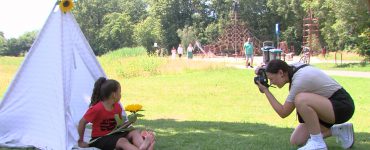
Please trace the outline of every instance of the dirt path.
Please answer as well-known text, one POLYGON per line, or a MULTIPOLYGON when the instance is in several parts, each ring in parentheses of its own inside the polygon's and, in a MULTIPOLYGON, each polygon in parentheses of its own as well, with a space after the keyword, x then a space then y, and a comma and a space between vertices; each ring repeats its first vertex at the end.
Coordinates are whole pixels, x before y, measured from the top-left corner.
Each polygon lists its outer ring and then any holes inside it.
MULTIPOLYGON (((199 58, 195 58, 195 60, 201 60, 219 62, 223 62, 227 63, 228 66, 230 66, 241 69, 254 69, 252 68, 246 68, 244 64, 245 60, 246 59, 241 58, 227 57, 220 57, 218 58, 205 58, 203 59, 199 58)), ((322 70, 329 75, 339 76, 358 77, 366 78, 370 78, 370 72, 351 71, 333 70, 322 70)), ((311 63, 333 63, 334 61, 327 60, 323 61, 319 60, 320 59, 313 58, 312 60, 311 58, 311 63)), ((257 64, 261 64, 262 61, 262 57, 260 56, 255 56, 254 59, 254 65, 257 66, 257 64)), ((287 61, 287 63, 291 63, 298 62, 299 58, 300 57, 296 57, 291 61, 287 61)), ((355 62, 353 61, 347 61, 343 63, 355 62)))

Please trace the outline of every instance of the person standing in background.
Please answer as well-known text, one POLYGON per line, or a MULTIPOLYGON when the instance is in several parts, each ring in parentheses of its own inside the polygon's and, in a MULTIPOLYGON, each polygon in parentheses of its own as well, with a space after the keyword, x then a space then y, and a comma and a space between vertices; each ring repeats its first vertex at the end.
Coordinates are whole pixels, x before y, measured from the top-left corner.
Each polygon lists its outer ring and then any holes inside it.
POLYGON ((245 50, 246 61, 246 65, 247 69, 249 67, 253 68, 253 46, 252 42, 250 38, 248 38, 247 42, 245 42, 244 46, 243 46, 245 50), (249 60, 250 58, 250 62, 249 64, 249 60))
POLYGON ((176 50, 174 46, 173 46, 171 50, 171 55, 172 59, 175 59, 176 57, 176 50))
POLYGON ((191 43, 190 43, 187 48, 187 53, 188 59, 192 59, 193 57, 193 49, 194 49, 191 43))
POLYGON ((179 58, 181 58, 183 54, 183 49, 181 44, 180 43, 177 49, 177 51, 179 58))

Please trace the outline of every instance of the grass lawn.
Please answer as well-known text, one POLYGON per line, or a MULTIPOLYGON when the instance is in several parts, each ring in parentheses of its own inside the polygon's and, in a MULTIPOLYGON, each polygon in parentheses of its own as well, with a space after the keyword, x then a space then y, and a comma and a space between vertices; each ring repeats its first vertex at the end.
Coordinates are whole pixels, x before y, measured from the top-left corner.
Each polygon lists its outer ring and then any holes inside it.
MULTIPOLYGON (((109 77, 119 80, 122 86, 122 103, 127 104, 138 103, 144 106, 144 117, 139 119, 136 126, 142 128, 153 129, 156 133, 156 149, 163 150, 207 150, 230 149, 234 150, 257 149, 285 150, 298 148, 290 146, 289 141, 290 135, 297 123, 296 114, 292 114, 283 120, 274 112, 264 95, 260 94, 253 82, 254 74, 252 70, 243 70, 226 67, 222 64, 215 65, 203 62, 180 60, 170 60, 163 58, 149 58, 145 57, 131 58, 116 58, 112 59, 108 56, 102 56, 99 60, 109 77)), ((356 140, 354 149, 368 149, 370 145, 370 123, 368 117, 370 113, 370 78, 337 77, 333 76, 337 81, 343 85, 355 100, 356 110, 354 116, 350 121, 354 124, 356 140)), ((8 58, 0 57, 0 100, 22 59, 18 58, 8 58)), ((287 86, 282 89, 270 89, 277 99, 283 102, 288 93, 287 86)), ((327 138, 328 149, 341 149, 339 145, 335 143, 335 138, 327 138)))
POLYGON ((337 59, 337 60, 339 63, 341 59, 344 60, 357 61, 361 61, 365 60, 365 57, 364 56, 360 56, 360 55, 354 52, 348 51, 340 51, 336 53, 335 52, 331 52, 327 53, 325 57, 323 57, 320 53, 319 58, 323 60, 325 59, 328 60, 333 60, 337 59))
MULTIPOLYGON (((123 86, 123 103, 127 104, 134 103, 139 103, 143 104, 146 111, 142 112, 146 115, 139 123, 147 128, 155 130, 157 134, 158 149, 263 149, 279 149, 283 150, 296 148, 289 145, 289 139, 290 135, 297 123, 294 113, 285 119, 281 119, 273 110, 264 95, 260 94, 252 81, 254 75, 252 71, 232 69, 222 69, 213 71, 203 71, 173 75, 167 75, 141 78, 141 77, 122 80, 123 86)), ((370 146, 370 142, 369 123, 368 119, 363 118, 369 114, 370 100, 369 79, 359 78, 335 77, 352 95, 355 100, 356 106, 356 111, 354 117, 350 120, 354 125, 356 133, 356 146, 352 149, 365 149, 370 146)), ((283 100, 288 93, 287 86, 283 89, 271 89, 278 99, 283 100)), ((327 141, 329 149, 340 149, 334 138, 329 138, 327 141)))
POLYGON ((330 63, 316 63, 314 64, 310 64, 321 69, 326 70, 338 70, 351 71, 355 71, 370 72, 370 64, 368 63, 344 63, 340 64, 330 63))

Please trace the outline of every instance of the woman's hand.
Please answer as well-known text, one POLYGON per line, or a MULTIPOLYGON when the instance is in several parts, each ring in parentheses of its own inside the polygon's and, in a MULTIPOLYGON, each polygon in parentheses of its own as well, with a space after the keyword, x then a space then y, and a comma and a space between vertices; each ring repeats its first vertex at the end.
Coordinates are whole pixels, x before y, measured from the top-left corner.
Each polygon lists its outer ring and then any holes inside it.
POLYGON ((268 88, 263 85, 258 81, 256 81, 257 83, 257 85, 261 93, 266 93, 264 92, 268 91, 268 88))
POLYGON ((255 73, 257 76, 258 74, 259 69, 263 68, 260 66, 259 66, 257 68, 256 66, 255 73))
POLYGON ((89 147, 88 143, 87 143, 83 141, 78 140, 80 141, 78 141, 78 146, 81 148, 85 148, 89 147))

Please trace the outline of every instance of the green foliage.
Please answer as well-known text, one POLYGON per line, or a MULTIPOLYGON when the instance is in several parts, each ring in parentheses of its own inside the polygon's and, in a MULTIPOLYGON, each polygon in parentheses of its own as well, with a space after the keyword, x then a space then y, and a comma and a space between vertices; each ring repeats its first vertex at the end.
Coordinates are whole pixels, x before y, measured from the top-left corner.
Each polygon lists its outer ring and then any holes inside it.
POLYGON ((100 58, 98 59, 102 62, 103 68, 107 68, 106 72, 112 73, 113 76, 121 78, 123 77, 128 78, 140 76, 151 75, 159 74, 158 67, 166 62, 166 60, 153 56, 151 56, 147 55, 146 50, 142 47, 138 47, 136 48, 124 48, 114 51, 108 53, 100 58), (121 66, 119 67, 110 67, 112 66, 121 66))
POLYGON ((169 49, 174 46, 177 47, 177 46, 180 42, 180 40, 177 34, 177 30, 185 27, 185 25, 191 25, 192 23, 192 16, 194 12, 192 8, 192 1, 184 1, 162 0, 148 0, 148 4, 150 5, 149 9, 149 13, 153 18, 154 19, 159 21, 161 26, 161 35, 160 39, 156 39, 158 40, 162 42, 163 43, 159 43, 163 48, 168 49, 169 49))
POLYGON ((164 59, 159 58, 155 56, 150 56, 147 55, 143 56, 138 56, 135 58, 130 58, 114 60, 110 61, 110 66, 116 65, 121 67, 119 68, 110 68, 113 69, 112 71, 116 74, 114 76, 129 78, 140 76, 146 76, 155 75, 160 73, 158 69, 160 66, 166 62, 166 60, 164 59))
MULTIPOLYGON (((188 0, 182 1, 176 0, 78 0, 73 11, 75 15, 76 19, 94 51, 98 55, 102 55, 110 50, 128 46, 144 46, 150 54, 155 51, 153 47, 154 42, 158 43, 161 49, 168 50, 173 47, 177 47, 180 42, 184 40, 178 33, 179 29, 183 31, 186 27, 191 27, 195 38, 203 44, 216 42, 218 37, 223 33, 223 29, 232 22, 230 16, 233 6, 233 0, 188 0)), ((368 2, 365 0, 315 0, 311 1, 297 0, 240 0, 238 9, 239 20, 248 27, 250 33, 262 41, 267 40, 275 41, 276 37, 274 30, 276 22, 280 24, 280 41, 287 41, 289 47, 293 45, 297 53, 302 45, 302 18, 307 17, 307 12, 310 8, 314 13, 314 17, 319 18, 320 30, 319 44, 316 49, 321 49, 324 45, 329 50, 335 51, 340 50, 356 50, 359 54, 367 55, 369 48, 369 26, 370 22, 367 5, 362 5, 368 2)), ((0 39, 0 53, 11 53, 8 55, 17 55, 24 52, 24 42, 19 41, 21 39, 5 39, 7 44, 4 44, 4 38, 0 39)))
POLYGON ((361 55, 366 57, 367 61, 370 61, 370 27, 369 27, 362 33, 361 34, 358 38, 358 43, 360 43, 359 50, 358 50, 361 55))
POLYGON ((251 34, 257 37, 261 40, 263 41, 268 40, 273 40, 275 36, 274 32, 275 28, 275 24, 281 21, 276 18, 275 19, 276 14, 273 14, 271 10, 268 6, 267 3, 269 1, 265 0, 256 1, 250 0, 245 0, 240 2, 240 16, 242 21, 246 23, 249 30, 250 30, 251 34))
MULTIPOLYGON (((267 6, 269 9, 271 13, 269 16, 270 19, 274 19, 275 21, 276 22, 271 22, 272 24, 279 23, 280 31, 281 32, 280 37, 280 41, 286 41, 288 45, 288 47, 293 46, 295 47, 295 53, 299 53, 302 42, 302 26, 303 22, 302 20, 306 13, 303 8, 301 4, 305 1, 299 0, 268 0, 267 2, 267 6), (272 17, 275 16, 276 14, 276 17, 272 17)), ((274 27, 269 25, 269 29, 274 29, 274 27)), ((274 33, 270 32, 271 36, 274 33)), ((273 39, 276 37, 272 38, 273 39)))
POLYGON ((141 47, 136 47, 132 48, 122 48, 112 51, 111 51, 106 54, 102 56, 102 58, 110 60, 120 59, 123 58, 139 56, 143 56, 147 55, 146 50, 145 48, 141 47))
MULTIPOLYGON (((27 32, 22 35, 18 38, 13 38, 6 40, 6 43, 3 49, 2 51, 0 45, 0 55, 13 56, 23 56, 31 47, 38 33, 38 31, 34 31, 30 32, 27 32)), ((1 37, 0 39, 1 41, 1 37)))
POLYGON ((181 31, 180 28, 177 32, 177 33, 181 40, 181 42, 184 48, 185 51, 186 49, 186 48, 189 44, 193 44, 194 46, 194 43, 196 40, 197 39, 195 31, 193 27, 191 26, 185 26, 181 31))
POLYGON ((4 38, 4 33, 0 31, 0 55, 4 55, 4 52, 5 54, 8 48, 7 47, 7 41, 5 37, 4 38))
POLYGON ((159 43, 159 45, 162 45, 162 31, 161 26, 159 22, 159 20, 157 20, 152 17, 149 17, 137 24, 136 25, 134 29, 134 36, 136 43, 143 46, 147 49, 148 53, 153 54, 154 52, 155 51, 153 46, 155 42, 159 43))
POLYGON ((100 55, 104 53, 104 49, 100 49, 100 45, 104 45, 103 44, 99 38, 99 34, 101 29, 104 25, 103 19, 105 15, 115 11, 119 11, 119 8, 117 4, 119 0, 79 0, 75 5, 74 9, 72 10, 74 14, 76 19, 80 26, 85 36, 88 40, 91 46, 95 53, 95 54, 100 55))
POLYGON ((75 17, 81 28, 81 29, 88 40, 96 55, 100 55, 108 52, 108 50, 120 48, 124 46, 131 46, 135 43, 132 37, 133 31, 133 27, 134 23, 139 22, 146 16, 146 6, 143 0, 133 0, 135 1, 127 0, 78 0, 73 11, 75 17))
POLYGON ((148 12, 146 10, 148 7, 146 2, 144 1, 146 0, 121 0, 118 5, 120 6, 122 13, 125 13, 129 15, 132 23, 135 24, 143 20, 148 16, 148 12))
POLYGON ((206 43, 204 44, 212 43, 212 42, 217 40, 217 39, 220 34, 220 30, 219 25, 215 23, 210 23, 212 24, 209 24, 206 28, 204 32, 205 36, 205 39, 200 41, 202 42, 200 43, 206 43))
POLYGON ((111 13, 104 16, 103 20, 104 24, 100 31, 99 36, 102 42, 99 49, 104 53, 105 53, 109 50, 113 49, 117 49, 123 47, 128 47, 133 46, 133 42, 134 42, 132 35, 133 35, 133 26, 131 22, 130 21, 130 16, 126 14, 115 13, 111 13))
POLYGON ((368 7, 363 4, 367 3, 366 0, 326 0, 318 4, 313 6, 317 13, 316 13, 320 20, 321 26, 320 30, 325 41, 329 47, 329 49, 336 50, 347 50, 356 49, 360 50, 367 45, 361 38, 359 41, 358 37, 367 30, 370 21, 368 18, 368 7))

